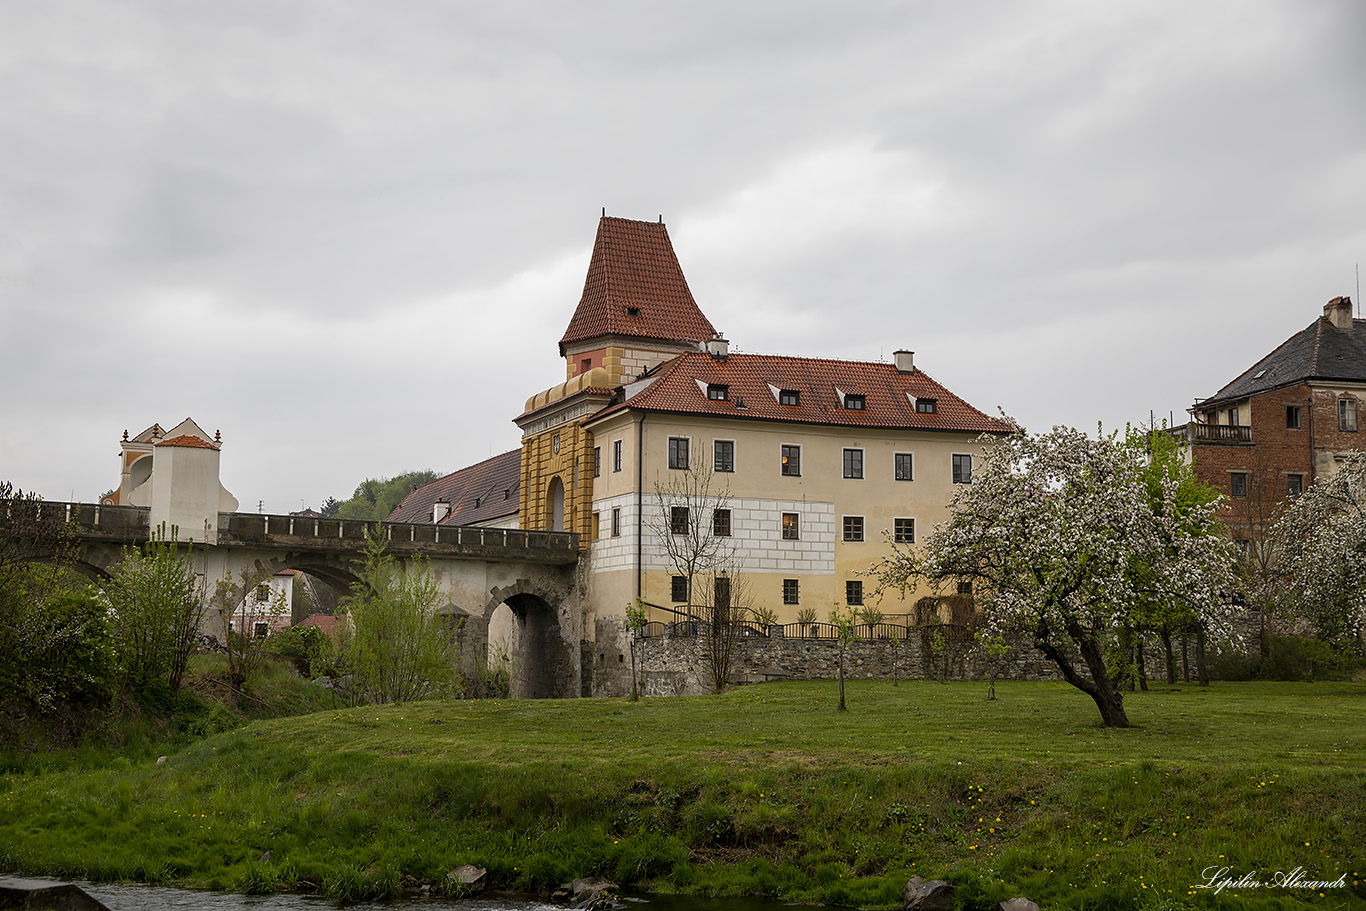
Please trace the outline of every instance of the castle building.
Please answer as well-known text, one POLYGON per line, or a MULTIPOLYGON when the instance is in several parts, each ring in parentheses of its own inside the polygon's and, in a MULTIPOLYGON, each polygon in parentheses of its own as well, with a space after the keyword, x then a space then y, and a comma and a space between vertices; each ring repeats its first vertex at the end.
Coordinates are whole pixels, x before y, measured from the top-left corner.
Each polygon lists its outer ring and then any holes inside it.
POLYGON ((1190 408, 1191 422, 1178 430, 1190 445, 1195 474, 1225 495, 1221 517, 1230 528, 1235 543, 1246 555, 1255 550, 1282 502, 1298 495, 1318 478, 1331 476, 1346 456, 1364 447, 1360 427, 1361 402, 1366 396, 1366 320, 1354 319, 1351 298, 1343 296, 1327 302, 1321 315, 1209 397, 1198 401, 1190 408))
MULTIPOLYGON (((966 403, 915 365, 911 351, 896 351, 893 363, 735 353, 694 301, 664 224, 602 217, 582 294, 558 347, 566 367, 566 381, 531 397, 516 422, 521 429, 519 527, 577 532, 585 552, 587 598, 597 616, 620 615, 633 600, 680 612, 725 590, 690 592, 665 535, 725 538, 726 574, 744 575, 747 595, 739 606, 770 608, 782 622, 792 622, 803 608, 815 608, 822 619, 833 605, 873 606, 872 580, 861 573, 889 550, 888 539, 910 543, 944 518, 956 485, 970 483, 983 434, 1006 434, 1011 428, 966 403)), ((409 514, 422 514, 435 488, 415 492, 409 514)), ((877 606, 887 614, 905 612, 910 604, 892 595, 877 606)))

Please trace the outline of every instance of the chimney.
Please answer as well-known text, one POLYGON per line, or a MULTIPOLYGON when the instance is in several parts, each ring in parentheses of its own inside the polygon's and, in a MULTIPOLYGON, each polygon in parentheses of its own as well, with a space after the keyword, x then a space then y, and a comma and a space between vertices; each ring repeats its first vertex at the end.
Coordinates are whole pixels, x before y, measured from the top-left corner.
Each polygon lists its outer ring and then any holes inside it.
POLYGON ((1340 296, 1329 301, 1324 307, 1323 314, 1324 318, 1329 320, 1335 328, 1349 330, 1353 327, 1352 301, 1350 297, 1340 296))
POLYGON ((438 499, 433 506, 433 524, 439 524, 450 512, 450 506, 449 502, 443 499, 438 499))
POLYGON ((718 331, 712 339, 706 342, 706 349, 714 359, 725 359, 728 355, 728 341, 718 331))
POLYGON ((913 352, 904 349, 893 352, 895 367, 899 373, 908 374, 914 373, 913 352))

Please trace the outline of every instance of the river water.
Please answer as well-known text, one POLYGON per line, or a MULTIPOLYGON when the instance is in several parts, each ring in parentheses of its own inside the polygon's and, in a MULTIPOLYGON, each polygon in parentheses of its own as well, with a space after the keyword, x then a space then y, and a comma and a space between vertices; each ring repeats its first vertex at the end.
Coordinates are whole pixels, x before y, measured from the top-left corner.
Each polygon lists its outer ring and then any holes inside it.
MULTIPOLYGON (((303 894, 250 895, 196 891, 143 885, 77 882, 82 889, 114 911, 328 911, 345 907, 349 911, 494 911, 565 911, 566 906, 536 901, 504 899, 450 899, 430 898, 381 902, 345 903, 303 894)), ((628 907, 642 911, 804 911, 831 911, 808 906, 790 905, 768 900, 737 898, 714 899, 672 896, 660 896, 644 899, 628 899, 628 907)))

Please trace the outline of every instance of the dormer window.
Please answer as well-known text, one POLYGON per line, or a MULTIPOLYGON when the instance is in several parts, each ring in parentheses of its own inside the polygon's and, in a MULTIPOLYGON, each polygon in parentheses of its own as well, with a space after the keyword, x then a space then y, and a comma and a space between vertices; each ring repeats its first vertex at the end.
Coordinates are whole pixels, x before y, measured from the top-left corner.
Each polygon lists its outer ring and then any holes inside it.
POLYGON ((707 395, 708 399, 716 401, 724 401, 728 399, 728 385, 722 384, 708 384, 707 389, 707 395))
POLYGON ((784 405, 796 406, 799 405, 799 390, 783 389, 779 393, 779 404, 784 405))
POLYGON ((937 413, 937 399, 916 398, 916 411, 919 413, 932 414, 937 413))
POLYGON ((865 410, 866 399, 864 395, 860 394, 846 394, 844 398, 844 407, 848 410, 865 410))

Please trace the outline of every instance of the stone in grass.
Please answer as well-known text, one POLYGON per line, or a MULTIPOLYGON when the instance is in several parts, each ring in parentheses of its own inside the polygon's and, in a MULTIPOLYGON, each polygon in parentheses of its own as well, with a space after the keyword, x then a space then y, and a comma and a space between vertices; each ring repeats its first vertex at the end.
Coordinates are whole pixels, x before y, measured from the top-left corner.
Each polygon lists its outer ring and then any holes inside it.
POLYGON ((468 863, 457 867, 447 874, 447 879, 455 883, 461 892, 468 894, 482 891, 486 884, 486 869, 477 867, 468 863))
POLYGON ((905 911, 952 911, 954 886, 942 880, 926 880, 916 875, 908 881, 903 891, 903 903, 905 911))
POLYGON ((1040 906, 1027 898, 1021 897, 1016 897, 999 903, 999 911, 1041 911, 1040 906))

